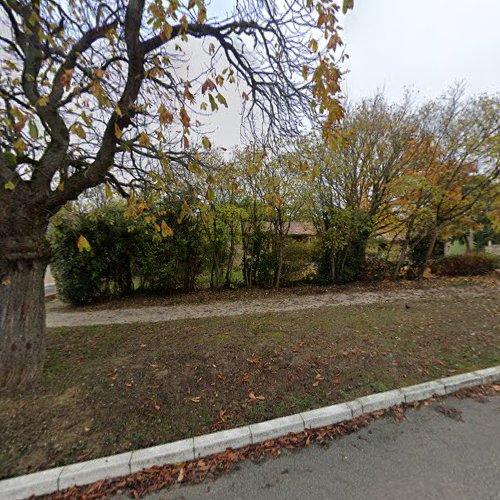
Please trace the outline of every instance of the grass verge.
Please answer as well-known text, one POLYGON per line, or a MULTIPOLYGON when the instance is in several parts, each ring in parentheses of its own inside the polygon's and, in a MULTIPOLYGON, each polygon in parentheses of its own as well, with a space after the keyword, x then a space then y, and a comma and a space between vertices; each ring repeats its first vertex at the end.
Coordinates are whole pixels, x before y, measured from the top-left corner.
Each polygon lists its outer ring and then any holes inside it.
POLYGON ((441 300, 324 308, 315 310, 157 323, 50 329, 48 333, 48 360, 41 380, 27 392, 0 401, 0 476, 6 477, 242 425, 356 398, 360 396, 500 363, 499 304, 494 290, 481 297, 472 298, 455 294, 441 300))

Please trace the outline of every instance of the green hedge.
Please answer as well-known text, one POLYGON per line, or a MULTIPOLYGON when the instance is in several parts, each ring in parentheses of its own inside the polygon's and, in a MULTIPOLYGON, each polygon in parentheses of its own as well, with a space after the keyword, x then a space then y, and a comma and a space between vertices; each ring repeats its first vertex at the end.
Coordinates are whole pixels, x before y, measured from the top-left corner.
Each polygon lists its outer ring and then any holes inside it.
POLYGON ((115 205, 97 209, 85 214, 66 214, 51 229, 52 258, 51 267, 62 299, 75 305, 85 304, 113 297, 124 296, 137 289, 162 293, 178 289, 192 290, 198 277, 203 270, 206 252, 206 244, 197 219, 184 219, 181 224, 178 220, 179 206, 160 206, 143 214, 128 215, 125 205, 115 205), (163 236, 155 228, 154 223, 159 225, 164 220, 173 230, 173 236, 163 236), (90 242, 90 251, 78 250, 77 241, 81 234, 90 242), (156 222, 150 220, 153 215, 156 222))

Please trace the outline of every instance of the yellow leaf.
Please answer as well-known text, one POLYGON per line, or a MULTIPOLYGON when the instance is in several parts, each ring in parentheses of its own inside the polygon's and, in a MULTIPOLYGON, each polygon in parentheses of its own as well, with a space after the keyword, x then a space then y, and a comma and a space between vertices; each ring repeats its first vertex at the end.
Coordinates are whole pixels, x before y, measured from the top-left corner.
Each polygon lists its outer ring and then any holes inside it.
POLYGON ((14 148, 20 153, 24 152, 26 149, 27 148, 27 144, 25 142, 22 138, 18 138, 13 144, 14 148))
POLYGON ((254 401, 258 400, 262 401, 266 399, 265 398, 264 396, 256 396, 253 391, 249 391, 248 394, 249 398, 254 401))
POLYGON ((205 136, 202 139, 202 143, 204 148, 208 150, 209 149, 210 149, 212 145, 211 144, 210 140, 205 136))
POLYGON ((166 22, 163 26, 160 37, 168 41, 170 39, 173 31, 173 29, 171 25, 167 23, 166 22))
POLYGON ((49 99, 47 96, 43 96, 38 99, 36 104, 41 107, 45 107, 49 103, 49 99))
POLYGON ((72 132, 82 139, 85 139, 86 137, 86 133, 82 126, 79 124, 73 124, 75 125, 71 128, 72 132))
POLYGON ((122 134, 120 127, 115 122, 115 134, 116 138, 120 139, 122 134))
POLYGON ((15 189, 15 185, 11 182, 10 181, 4 184, 4 188, 7 190, 13 190, 15 189))
POLYGON ((91 248, 91 247, 87 239, 82 235, 81 235, 78 237, 77 244, 78 249, 80 252, 85 251, 90 252, 91 248))
POLYGON ((173 236, 174 233, 171 227, 164 221, 162 221, 161 224, 161 233, 163 237, 172 236, 173 236))
POLYGON ((223 95, 219 93, 217 95, 217 100, 227 108, 228 106, 227 102, 223 95))
POLYGON ((139 137, 139 145, 146 147, 150 145, 150 140, 148 136, 145 132, 141 132, 140 136, 139 137))
POLYGON ((344 14, 346 14, 348 10, 353 9, 354 5, 354 0, 344 0, 342 10, 344 14))

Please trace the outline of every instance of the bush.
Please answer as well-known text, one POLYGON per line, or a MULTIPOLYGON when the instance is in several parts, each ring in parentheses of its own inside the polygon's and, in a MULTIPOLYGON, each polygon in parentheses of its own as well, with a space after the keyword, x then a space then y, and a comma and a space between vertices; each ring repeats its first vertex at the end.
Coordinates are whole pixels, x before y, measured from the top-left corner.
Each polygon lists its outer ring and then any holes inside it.
POLYGON ((74 305, 79 305, 128 294, 135 290, 151 291, 156 293, 180 289, 192 290, 205 262, 206 243, 197 218, 185 218, 181 224, 178 220, 179 205, 163 205, 139 215, 129 216, 124 205, 107 206, 82 214, 67 214, 59 219, 51 228, 52 259, 51 265, 61 298, 74 305), (151 222, 153 216, 158 224, 164 221, 173 229, 173 235, 162 237, 151 222), (80 234, 90 242, 90 251, 79 251, 76 243, 80 234))
POLYGON ((315 262, 317 258, 318 250, 316 242, 299 241, 289 238, 285 242, 283 260, 282 280, 284 284, 288 283, 310 281, 316 278, 316 269, 315 262))
POLYGON ((460 276, 468 276, 484 274, 488 273, 496 269, 500 263, 499 257, 483 253, 472 253, 461 255, 455 255, 444 257, 434 260, 431 264, 431 269, 432 273, 437 275, 460 276))
POLYGON ((371 281, 372 280, 379 280, 389 278, 394 267, 394 263, 393 263, 382 257, 378 254, 371 253, 366 255, 366 258, 361 277, 363 279, 371 281))

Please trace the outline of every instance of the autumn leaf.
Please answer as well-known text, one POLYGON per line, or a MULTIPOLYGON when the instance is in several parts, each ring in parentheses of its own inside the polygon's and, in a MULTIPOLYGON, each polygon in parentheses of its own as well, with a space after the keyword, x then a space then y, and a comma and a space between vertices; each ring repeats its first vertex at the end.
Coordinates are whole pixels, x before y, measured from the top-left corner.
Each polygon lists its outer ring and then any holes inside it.
POLYGON ((13 183, 9 181, 10 182, 5 183, 4 185, 4 189, 8 190, 12 190, 11 191, 15 189, 15 187, 14 183, 13 183))
POLYGON ((217 95, 217 100, 223 105, 227 108, 228 106, 227 102, 223 95, 219 93, 217 95))
POLYGON ((249 390, 248 393, 249 398, 253 401, 261 401, 265 400, 265 397, 261 395, 260 396, 256 396, 253 391, 249 390))
POLYGON ((201 401, 201 396, 199 396, 191 398, 191 401, 195 403, 200 403, 201 401))
POLYGON ((163 237, 172 236, 173 236, 174 233, 171 227, 164 221, 162 221, 161 224, 161 233, 163 237))
POLYGON ((159 109, 159 113, 160 123, 165 124, 170 124, 173 122, 174 118, 173 114, 168 111, 166 107, 162 104, 159 109))
POLYGON ((49 98, 46 96, 42 96, 37 100, 36 104, 41 107, 46 107, 49 102, 49 98))
POLYGON ((206 90, 212 91, 216 89, 216 85, 210 78, 206 78, 208 79, 203 83, 201 88, 202 94, 204 94, 208 91, 206 90))
POLYGON ((113 194, 112 193, 111 187, 106 183, 107 184, 104 184, 105 195, 108 199, 112 198, 113 194))
POLYGON ((332 380, 332 384, 333 384, 337 385, 342 383, 340 378, 338 377, 334 377, 332 380))
POLYGON ((245 374, 241 377, 241 381, 244 382, 248 382, 250 377, 249 373, 245 374))
POLYGON ((27 145, 25 141, 20 137, 13 143, 13 147, 15 148, 17 152, 22 153, 27 149, 27 145))
POLYGON ((77 247, 79 251, 80 252, 85 251, 90 252, 91 248, 90 244, 86 238, 82 235, 79 235, 78 239, 77 240, 77 247))
POLYGON ((149 146, 150 144, 150 140, 148 136, 145 132, 141 132, 141 133, 139 136, 139 145, 145 147, 149 146))
POLYGON ((184 478, 185 474, 185 469, 182 467, 180 470, 177 478, 177 482, 182 482, 184 478))
POLYGON ((190 124, 190 118, 185 108, 186 107, 182 107, 180 111, 180 115, 181 121, 183 125, 186 129, 189 128, 190 124))
POLYGON ((211 110, 214 111, 218 110, 218 106, 215 100, 215 99, 212 94, 209 94, 209 101, 211 106, 211 110))
POLYGON ((320 382, 320 381, 324 380, 324 378, 321 374, 317 373, 315 377, 315 381, 312 385, 314 386, 312 387, 318 387, 320 382))
POLYGON ((168 40, 170 39, 173 31, 173 27, 169 24, 167 23, 165 23, 162 28, 161 34, 160 35, 162 39, 168 40))
POLYGON ((209 149, 213 146, 212 145, 209 139, 205 136, 202 139, 202 143, 204 148, 208 150, 209 149))
POLYGON ((343 3, 342 10, 343 14, 346 14, 348 10, 349 10, 353 9, 354 5, 354 0, 344 0, 343 3))
POLYGON ((32 139, 38 139, 39 135, 38 129, 36 123, 32 120, 31 119, 28 125, 29 131, 29 133, 32 139))

